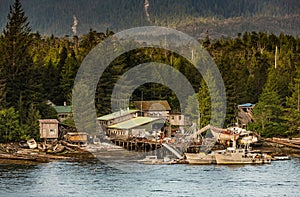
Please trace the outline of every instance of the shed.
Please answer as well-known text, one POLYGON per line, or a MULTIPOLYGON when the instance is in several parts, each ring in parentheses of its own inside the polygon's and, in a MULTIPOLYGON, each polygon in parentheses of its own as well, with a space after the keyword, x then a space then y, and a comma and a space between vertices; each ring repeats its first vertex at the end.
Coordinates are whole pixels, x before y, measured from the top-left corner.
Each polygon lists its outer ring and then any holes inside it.
POLYGON ((72 143, 86 143, 87 141, 87 133, 85 132, 70 132, 66 134, 66 140, 72 143))
POLYGON ((40 138, 43 139, 57 139, 58 137, 58 131, 59 133, 58 125, 59 121, 55 119, 41 119, 39 120, 40 132, 40 138))

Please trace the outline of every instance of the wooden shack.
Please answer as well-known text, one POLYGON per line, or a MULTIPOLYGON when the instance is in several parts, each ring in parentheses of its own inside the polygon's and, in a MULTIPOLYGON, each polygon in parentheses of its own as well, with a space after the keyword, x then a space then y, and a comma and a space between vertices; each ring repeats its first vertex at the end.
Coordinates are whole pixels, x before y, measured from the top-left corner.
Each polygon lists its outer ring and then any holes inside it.
POLYGON ((70 132, 68 133, 67 133, 65 137, 67 141, 71 142, 72 143, 79 143, 79 144, 83 143, 83 144, 87 143, 87 133, 85 132, 70 132))
POLYGON ((59 131, 58 126, 59 121, 55 119, 41 119, 39 120, 40 132, 40 138, 43 139, 47 140, 48 139, 57 139, 59 131))

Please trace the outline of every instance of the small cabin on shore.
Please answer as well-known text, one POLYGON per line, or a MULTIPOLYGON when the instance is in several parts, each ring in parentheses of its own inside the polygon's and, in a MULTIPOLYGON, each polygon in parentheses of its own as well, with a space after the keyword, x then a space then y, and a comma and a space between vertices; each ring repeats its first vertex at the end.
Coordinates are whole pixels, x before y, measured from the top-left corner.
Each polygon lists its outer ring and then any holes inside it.
POLYGON ((58 127, 59 121, 55 119, 41 119, 39 120, 40 134, 40 138, 43 139, 47 140, 48 139, 57 139, 59 134, 59 125, 58 127))

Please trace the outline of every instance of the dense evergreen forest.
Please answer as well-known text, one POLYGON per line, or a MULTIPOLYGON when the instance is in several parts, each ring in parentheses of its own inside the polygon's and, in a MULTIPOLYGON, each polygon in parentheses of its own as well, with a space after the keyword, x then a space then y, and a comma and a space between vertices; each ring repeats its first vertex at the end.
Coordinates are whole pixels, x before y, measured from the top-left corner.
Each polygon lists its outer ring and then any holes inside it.
MULTIPOLYGON (((62 105, 65 101, 71 106, 71 95, 74 79, 82 61, 93 47, 114 33, 108 29, 102 33, 92 30, 81 36, 67 36, 63 37, 49 36, 43 36, 36 32, 32 32, 30 24, 19 0, 16 0, 9 12, 7 23, 0 36, 0 141, 14 141, 31 137, 39 138, 38 118, 56 118, 56 112, 47 103, 48 99, 57 105, 62 105)), ((256 104, 254 111, 254 122, 249 125, 249 129, 255 130, 265 136, 300 136, 300 111, 299 107, 300 93, 300 38, 283 34, 277 35, 260 32, 246 32, 233 38, 227 38, 211 39, 208 32, 205 39, 199 40, 209 52, 215 61, 222 75, 226 87, 227 101, 227 108, 226 125, 236 122, 237 104, 250 102, 256 104)), ((194 99, 199 99, 201 118, 200 126, 208 124, 210 116, 210 100, 207 86, 199 73, 183 58, 168 51, 150 48, 137 49, 124 54, 112 62, 100 79, 100 84, 97 89, 96 98, 96 107, 99 115, 110 113, 110 98, 114 84, 121 75, 135 65, 152 61, 165 63, 171 65, 185 75, 190 81, 197 94, 194 99)), ((171 90, 158 84, 150 83, 142 86, 133 93, 132 100, 139 100, 143 91, 143 100, 167 99, 174 111, 180 110, 177 98, 171 90)))
MULTIPOLYGON (((116 32, 125 29, 138 26, 149 25, 161 25, 177 29, 189 34, 197 38, 204 38, 207 29, 210 33, 211 38, 228 37, 236 36, 237 32, 254 31, 260 31, 273 33, 277 35, 282 31, 293 36, 299 35, 300 19, 300 5, 298 0, 225 0, 125 0, 56 0, 27 0, 23 2, 24 9, 29 20, 33 31, 38 31, 43 35, 49 35, 53 34, 57 36, 73 35, 72 29, 73 19, 73 15, 78 18, 77 35, 84 35, 91 27, 97 31, 104 31, 108 28, 116 32), (145 3, 148 2, 147 12, 149 17, 146 16, 146 12, 145 3)), ((1 0, 0 13, 0 28, 4 27, 6 23, 7 10, 14 0, 1 0)))

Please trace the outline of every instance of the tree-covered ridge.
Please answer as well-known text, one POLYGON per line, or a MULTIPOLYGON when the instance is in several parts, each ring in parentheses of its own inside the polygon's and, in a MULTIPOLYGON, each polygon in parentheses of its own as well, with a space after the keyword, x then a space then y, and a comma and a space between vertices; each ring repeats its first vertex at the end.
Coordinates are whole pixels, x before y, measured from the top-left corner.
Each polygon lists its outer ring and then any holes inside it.
MULTIPOLYGON (((38 137, 38 118, 52 118, 56 116, 55 112, 47 103, 48 99, 58 105, 62 105, 65 101, 71 106, 71 93, 75 76, 80 64, 91 49, 108 37, 114 35, 112 31, 99 32, 92 30, 81 36, 66 37, 44 36, 30 31, 29 21, 26 17, 19 0, 16 0, 14 5, 10 9, 6 26, 0 37, 0 141, 7 141, 38 137)), ((255 122, 249 127, 265 136, 292 136, 299 135, 300 117, 299 107, 300 57, 300 39, 282 33, 278 36, 259 32, 247 32, 243 34, 238 34, 236 38, 224 39, 210 39, 209 34, 206 35, 206 39, 200 41, 209 52, 218 66, 225 83, 227 100, 227 109, 226 124, 236 123, 237 104, 250 102, 256 104, 254 115, 255 122)), ((199 98, 200 120, 200 127, 209 123, 211 103, 206 84, 195 68, 185 59, 180 56, 169 51, 152 48, 142 48, 125 53, 113 61, 103 74, 100 79, 96 94, 96 106, 98 115, 103 115, 110 112, 110 101, 113 88, 119 77, 131 68, 142 63, 151 62, 161 62, 172 66, 186 76, 197 93, 194 97, 189 99, 190 103, 199 98)), ((153 83, 148 83, 138 88, 132 96, 131 100, 140 100, 142 95, 144 100, 168 100, 173 110, 180 110, 178 99, 174 93, 169 88, 153 83)), ((193 115, 193 109, 186 109, 193 115)))
MULTIPOLYGON (((256 31, 270 32, 276 34, 283 32, 292 35, 299 35, 299 17, 300 3, 296 0, 240 0, 236 1, 228 0, 166 0, 162 1, 156 0, 148 0, 149 6, 147 10, 149 14, 149 19, 146 15, 145 10, 145 0, 108 0, 104 1, 86 0, 32 0, 28 1, 24 1, 24 9, 28 16, 34 31, 38 31, 42 34, 62 36, 67 35, 73 35, 72 28, 74 14, 78 18, 77 35, 85 34, 90 28, 100 31, 104 31, 108 28, 116 32, 122 30, 138 26, 151 25, 162 25, 178 29, 196 37, 200 37, 200 35, 208 29, 210 32, 211 36, 218 38, 222 36, 236 36, 237 32, 256 31)), ((14 0, 2 0, 0 8, 0 28, 5 27, 6 19, 7 9, 14 0)))

